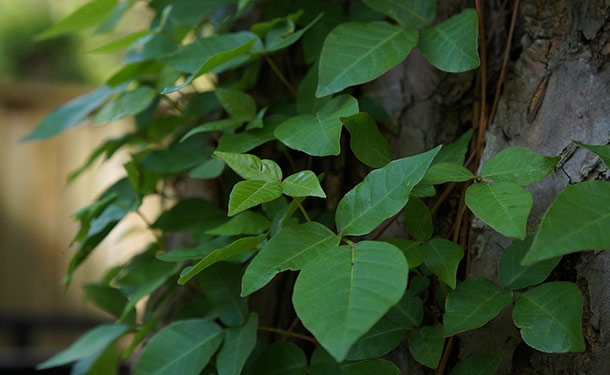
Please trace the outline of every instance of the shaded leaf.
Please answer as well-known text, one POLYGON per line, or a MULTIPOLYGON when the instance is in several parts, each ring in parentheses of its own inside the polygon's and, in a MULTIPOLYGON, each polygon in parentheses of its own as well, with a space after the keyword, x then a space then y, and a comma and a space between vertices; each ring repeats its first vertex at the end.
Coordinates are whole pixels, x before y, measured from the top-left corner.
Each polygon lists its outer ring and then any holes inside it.
POLYGON ((89 53, 108 53, 117 51, 126 48, 140 40, 145 37, 151 33, 151 30, 145 29, 127 35, 123 37, 89 51, 89 53))
POLYGON ((283 189, 283 193, 289 196, 298 197, 312 196, 317 197, 326 198, 326 195, 322 189, 317 176, 312 171, 304 170, 289 176, 280 183, 283 189))
POLYGON ((422 248, 422 243, 417 241, 413 241, 399 238, 392 238, 385 241, 388 242, 399 248, 404 254, 410 269, 415 268, 422 264, 424 260, 424 254, 422 248))
POLYGON ((440 147, 440 146, 425 153, 392 161, 382 168, 370 172, 361 183, 357 185, 342 198, 337 207, 336 216, 337 229, 344 235, 361 235, 369 233, 386 219, 399 212, 407 202, 411 190, 422 178, 440 147))
POLYGON ((227 222, 215 228, 206 231, 207 234, 227 236, 242 235, 257 235, 269 229, 270 223, 263 215, 250 211, 246 211, 232 218, 227 222))
POLYGON ((277 139, 290 148, 301 151, 314 156, 319 156, 338 155, 340 152, 340 138, 342 127, 340 117, 349 116, 358 112, 358 101, 349 95, 341 95, 326 104, 315 113, 296 116, 289 119, 284 122, 276 129, 274 133, 277 139))
POLYGON ((58 36, 64 34, 89 28, 105 19, 112 11, 117 3, 117 0, 94 0, 83 5, 65 18, 46 29, 34 38, 38 41, 58 36))
POLYGON ((561 157, 547 157, 521 147, 509 147, 499 152, 490 158, 481 168, 481 176, 496 181, 502 181, 511 182, 521 186, 532 184, 546 177, 553 169, 561 157))
POLYGON ((250 313, 248 320, 244 326, 230 328, 225 332, 224 343, 217 355, 216 364, 218 375, 240 375, 243 367, 250 354, 254 348, 256 343, 258 323, 258 318, 256 313, 250 313))
POLYGON ((528 191, 510 182, 492 182, 490 183, 482 182, 471 185, 466 191, 465 200, 467 205, 473 213, 486 223, 502 234, 506 236, 520 239, 524 239, 526 235, 526 225, 529 214, 533 204, 532 194, 528 191))
POLYGON ((232 118, 209 122, 198 126, 190 130, 182 137, 180 141, 183 142, 188 139, 194 135, 206 132, 232 130, 240 128, 243 124, 242 120, 232 118))
POLYGON ((579 289, 575 284, 567 282, 552 282, 543 284, 518 295, 513 311, 513 319, 517 327, 521 328, 521 336, 528 345, 542 352, 553 353, 576 352, 585 350, 581 329, 582 307, 582 296, 579 289))
POLYGON ((504 290, 486 278, 474 278, 459 283, 456 288, 448 293, 445 302, 445 313, 443 317, 444 334, 448 337, 464 331, 481 327, 490 320, 494 318, 502 309, 512 302, 512 293, 508 290, 504 290))
POLYGON ((474 130, 470 129, 463 134, 455 141, 447 145, 444 145, 443 147, 436 156, 432 164, 441 163, 445 162, 457 164, 461 166, 465 163, 465 156, 468 150, 468 146, 472 137, 473 131, 474 130))
POLYGON ((406 287, 408 268, 404 257, 396 247, 387 243, 372 241, 358 242, 355 247, 343 246, 321 255, 307 263, 301 271, 294 286, 293 303, 296 312, 303 324, 317 339, 324 348, 339 362, 344 359, 353 343, 376 323, 388 309, 399 301, 406 287))
POLYGON ((367 375, 371 374, 388 375, 400 375, 400 370, 391 362, 386 360, 380 359, 370 359, 363 361, 357 362, 344 365, 341 368, 344 375, 367 375))
POLYGON ((526 265, 532 264, 538 261, 577 251, 593 249, 610 249, 610 232, 606 229, 610 227, 610 182, 604 181, 588 181, 569 186, 556 198, 545 214, 532 244, 522 263, 526 265))
POLYGON ((155 91, 151 88, 147 86, 140 86, 134 90, 122 93, 104 106, 96 115, 93 122, 95 124, 105 122, 111 122, 126 117, 135 115, 147 108, 154 99, 156 95, 155 91))
POLYGON ((242 282, 242 295, 248 295, 263 287, 278 273, 287 270, 299 270, 317 256, 330 252, 339 245, 340 237, 325 226, 316 222, 311 222, 284 228, 267 243, 254 258, 246 270, 242 282))
POLYGON ((412 332, 409 336, 409 349, 415 360, 421 364, 430 368, 435 369, 438 365, 443 351, 445 339, 443 335, 443 330, 441 325, 436 325, 434 326, 425 326, 412 332))
POLYGON ((247 180, 245 181, 241 181, 236 184, 231 192, 229 200, 229 209, 228 216, 233 216, 240 212, 241 212, 265 202, 271 201, 282 195, 282 186, 278 183, 273 183, 257 180, 247 180))
POLYGON ((455 366, 449 375, 493 375, 498 367, 502 356, 502 352, 496 352, 496 353, 472 355, 455 366))
POLYGON ((478 67, 480 63, 478 53, 478 45, 477 41, 478 29, 478 19, 477 12, 473 9, 465 9, 464 11, 435 26, 422 29, 420 35, 418 46, 424 57, 432 64, 439 69, 448 72, 461 72, 474 69, 478 67))
POLYGON ((198 375, 221 344, 223 339, 220 327, 211 321, 203 319, 194 319, 174 322, 164 328, 151 338, 143 349, 135 370, 135 375, 179 374, 188 375, 198 375))
POLYGON ((253 99, 247 94, 239 90, 231 89, 218 88, 215 92, 217 98, 222 107, 223 107, 230 116, 237 120, 246 121, 250 121, 256 118, 256 105, 253 99))
POLYGON ((435 2, 434 0, 413 0, 401 2, 400 1, 384 0, 364 0, 365 4, 374 9, 385 14, 405 26, 416 28, 424 28, 434 21, 436 11, 435 2))
POLYGON ((397 324, 387 318, 383 318, 372 327, 368 332, 358 339, 351 348, 346 357, 349 360, 358 360, 378 357, 388 353, 399 345, 405 336, 407 330, 404 326, 397 324))
POLYGON ((246 152, 265 143, 275 139, 274 131, 287 117, 283 115, 272 115, 263 119, 263 129, 254 129, 234 134, 223 134, 219 141, 217 150, 222 151, 236 153, 241 153, 246 152))
POLYGON ((203 259, 213 251, 217 249, 225 247, 229 245, 231 241, 229 237, 218 237, 198 245, 193 248, 180 248, 164 253, 156 255, 157 259, 168 262, 173 262, 194 259, 203 259))
POLYGON ((391 161, 393 157, 388 141, 381 133, 372 117, 367 112, 361 112, 349 117, 341 117, 340 119, 350 133, 350 146, 355 156, 366 165, 375 168, 381 168, 391 161))
POLYGON ((189 175, 191 178, 206 179, 213 179, 219 177, 222 173, 224 169, 225 164, 223 160, 219 158, 214 158, 207 160, 195 168, 190 171, 189 175))
POLYGON ((322 98, 316 98, 315 94, 318 82, 318 65, 317 63, 311 66, 301 81, 297 89, 297 110, 299 114, 304 114, 318 111, 321 108, 330 101, 332 100, 332 96, 329 95, 322 98))
POLYGON ((394 323, 400 326, 412 328, 421 325, 423 318, 423 301, 411 292, 407 290, 397 305, 390 309, 387 314, 388 318, 394 323))
POLYGON ((456 278, 457 268, 461 259, 463 258, 464 252, 460 246, 448 240, 440 238, 436 238, 422 244, 422 248, 424 255, 424 261, 426 266, 444 282, 452 288, 455 288, 456 284, 456 278))
POLYGON ((152 225, 153 228, 168 232, 173 232, 188 231, 196 229, 201 230, 206 230, 216 227, 226 221, 225 215, 220 210, 217 206, 201 198, 187 198, 180 201, 170 209, 162 213, 156 221, 152 225))
POLYGON ((241 264, 231 264, 224 262, 220 262, 201 272, 198 276, 199 282, 206 295, 217 313, 222 323, 227 326, 232 327, 243 325, 246 321, 248 316, 248 307, 247 298, 240 297, 240 282, 242 275, 241 264))
POLYGON ((212 151, 210 148, 203 148, 198 144, 190 143, 175 143, 164 149, 153 150, 147 153, 142 159, 140 163, 142 167, 148 170, 167 174, 180 173, 190 169, 210 158, 212 151))
POLYGON ((288 34, 290 35, 279 37, 267 42, 265 48, 265 52, 274 52, 287 47, 297 42, 305 32, 311 28, 322 16, 320 13, 316 18, 312 20, 309 24, 295 32, 288 34))
POLYGON ((300 375, 304 374, 307 364, 307 360, 301 349, 297 346, 288 342, 277 342, 267 346, 254 363, 250 372, 253 375, 267 375, 271 374, 278 375, 300 375))
POLYGON ((321 53, 320 59, 318 88, 315 96, 319 98, 341 91, 347 87, 368 82, 380 76, 405 59, 418 40, 418 31, 380 21, 382 22, 360 23, 354 22, 342 23, 332 30, 326 38, 321 53))
POLYGON ((498 279, 505 288, 518 289, 543 282, 550 274, 562 257, 557 257, 538 262, 530 266, 523 266, 521 263, 525 255, 529 250, 534 238, 535 234, 528 234, 525 240, 514 240, 509 246, 505 248, 498 265, 498 279))
POLYGON ((407 202, 404 212, 405 212, 405 224, 410 235, 419 240, 427 240, 432 236, 434 227, 433 229, 432 217, 429 209, 419 198, 411 196, 407 202))
POLYGON ((339 364, 335 361, 333 357, 320 346, 317 346, 313 352, 308 370, 309 375, 344 375, 339 364))
POLYGON ((575 141, 572 142, 574 143, 581 147, 585 148, 599 156, 606 165, 606 166, 610 168, 610 145, 591 145, 585 144, 581 142, 575 141))
POLYGON ((234 171, 243 178, 247 180, 258 180, 270 182, 279 182, 282 178, 282 172, 280 167, 273 160, 265 159, 261 160, 257 156, 249 154, 244 154, 215 151, 214 155, 220 158, 234 171))

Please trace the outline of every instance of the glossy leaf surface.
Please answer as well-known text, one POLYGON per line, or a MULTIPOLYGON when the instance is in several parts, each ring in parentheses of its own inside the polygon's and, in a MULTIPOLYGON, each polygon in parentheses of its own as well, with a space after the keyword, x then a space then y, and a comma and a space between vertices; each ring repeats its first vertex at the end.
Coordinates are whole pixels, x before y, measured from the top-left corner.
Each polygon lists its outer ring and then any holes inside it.
POLYGON ((305 170, 296 173, 287 177, 280 183, 283 189, 283 193, 289 196, 298 197, 312 196, 315 197, 326 198, 326 195, 322 189, 317 176, 311 171, 305 170))
POLYGON ((229 210, 228 215, 233 216, 241 212, 265 202, 271 201, 279 197, 282 193, 282 188, 280 184, 257 180, 247 180, 245 181, 240 181, 234 186, 229 199, 229 210))

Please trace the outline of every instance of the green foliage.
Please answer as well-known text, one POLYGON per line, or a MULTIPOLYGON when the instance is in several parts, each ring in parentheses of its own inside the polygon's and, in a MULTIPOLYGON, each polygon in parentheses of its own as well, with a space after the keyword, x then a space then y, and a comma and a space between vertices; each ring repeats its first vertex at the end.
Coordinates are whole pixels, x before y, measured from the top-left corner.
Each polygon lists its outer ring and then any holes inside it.
MULTIPOLYGON (((432 369, 440 365, 448 337, 485 325, 516 298, 512 316, 526 344, 545 353, 584 350, 580 327, 582 296, 575 284, 564 282, 543 283, 565 253, 610 247, 610 182, 590 181, 569 186, 554 200, 535 233, 525 236, 533 195, 522 187, 537 182, 552 172, 560 157, 544 156, 520 147, 510 147, 493 156, 476 172, 466 158, 474 131, 468 129, 455 142, 395 161, 388 137, 388 116, 380 103, 361 95, 357 85, 373 80, 402 62, 416 45, 428 61, 441 70, 456 72, 477 68, 477 12, 468 8, 437 25, 435 0, 392 1, 368 0, 354 3, 348 13, 336 2, 305 0, 290 2, 155 0, 147 3, 154 15, 149 27, 93 50, 98 53, 125 50, 126 62, 103 86, 52 111, 25 140, 45 139, 93 118, 97 124, 134 116, 135 128, 102 144, 70 178, 74 179, 102 155, 107 159, 120 149, 132 155, 124 166, 126 176, 110 186, 96 201, 74 214, 81 227, 73 240, 77 247, 68 269, 67 280, 123 218, 138 209, 146 196, 162 197, 161 214, 148 225, 157 241, 94 284, 84 286, 86 298, 116 318, 119 323, 92 329, 70 347, 38 367, 47 368, 75 362, 73 373, 116 373, 117 339, 132 331, 136 336, 122 356, 127 359, 143 343, 135 374, 324 375, 400 374, 393 363, 377 358, 392 351, 406 339, 414 360, 432 369), (444 221, 438 222, 447 206, 470 211, 503 235, 518 239, 505 249, 497 268, 500 286, 486 278, 467 279, 469 244, 455 240, 444 221), (293 300, 273 296, 278 307, 294 315, 295 323, 288 330, 259 324, 273 319, 261 314, 261 302, 280 289, 293 300), (179 187, 189 176, 206 186, 205 199, 182 195, 179 187), (409 237, 376 241, 396 218, 409 237), (361 182, 335 174, 335 170, 361 167, 361 182), (309 361, 306 355, 314 347, 276 340, 283 336, 317 344, 309 361), (196 77, 213 77, 211 87, 199 93, 196 77), (448 190, 436 184, 464 191, 464 201, 445 195, 448 190), (280 282, 266 287, 279 273, 280 282), (438 208, 447 196, 451 203, 438 208), (278 334, 259 335, 262 330, 278 334)), ((41 38, 97 26, 98 33, 110 30, 133 1, 95 0, 41 34, 41 38)), ((502 353, 475 355, 458 364, 446 353, 453 374, 493 374, 502 353)), ((577 143, 608 163, 608 146, 577 143)))

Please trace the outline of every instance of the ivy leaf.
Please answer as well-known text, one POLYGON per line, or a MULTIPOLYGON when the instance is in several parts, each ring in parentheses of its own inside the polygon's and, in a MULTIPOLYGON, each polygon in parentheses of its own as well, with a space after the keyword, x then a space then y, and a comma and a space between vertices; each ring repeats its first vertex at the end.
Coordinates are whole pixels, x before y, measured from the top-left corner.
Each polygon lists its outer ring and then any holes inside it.
POLYGON ((361 183, 357 185, 342 198, 338 205, 336 213, 336 222, 338 231, 345 235, 361 235, 369 233, 385 220, 400 211, 408 201, 410 190, 422 179, 432 160, 440 148, 440 146, 425 153, 392 161, 382 168, 370 172, 361 183))
POLYGON ((472 355, 454 367, 450 374, 451 375, 493 375, 498 367, 502 356, 502 352, 496 352, 496 353, 472 355))
POLYGON ((465 182, 476 177, 467 169, 458 164, 443 162, 432 165, 420 183, 424 185, 433 185, 442 184, 448 182, 465 182))
POLYGON ((229 245, 223 248, 212 251, 209 255, 202 259, 192 267, 188 268, 188 271, 181 276, 178 281, 178 284, 183 285, 200 272, 216 263, 224 260, 233 256, 250 250, 254 248, 266 238, 262 237, 244 237, 233 242, 229 245))
POLYGON ((509 147, 499 152, 489 159, 481 168, 481 176, 495 181, 502 181, 511 182, 521 186, 532 184, 546 177, 553 169, 561 157, 547 157, 527 149, 519 147, 509 147))
POLYGON ((306 114, 293 117, 284 122, 276 129, 274 133, 277 139, 290 148, 298 150, 314 156, 340 155, 340 138, 342 127, 340 117, 353 115, 358 112, 358 101, 349 95, 341 95, 326 104, 314 114, 306 114))
POLYGON ((567 282, 551 282, 543 284, 518 295, 513 311, 513 319, 517 327, 521 328, 521 336, 528 345, 540 351, 550 353, 578 352, 586 350, 581 333, 582 297, 579 289, 575 284, 567 282))
POLYGON ((398 238, 391 238, 385 241, 390 243, 399 248, 404 254, 410 269, 415 268, 422 264, 424 260, 424 255, 422 247, 422 243, 418 241, 414 241, 398 238))
POLYGON ((373 118, 367 112, 361 112, 349 117, 341 117, 340 119, 350 133, 350 146, 355 156, 366 165, 375 168, 381 168, 391 161, 393 158, 388 142, 379 130, 373 118))
POLYGON ((37 365, 35 369, 41 370, 64 365, 72 362, 87 358, 105 350, 111 343, 128 332, 129 328, 126 324, 103 324, 88 331, 69 347, 55 355, 48 360, 37 365))
POLYGON ((221 344, 223 339, 220 327, 211 321, 203 319, 195 319, 175 322, 165 327, 151 338, 144 348, 136 366, 135 375, 166 375, 173 374, 198 375, 221 344))
POLYGON ((189 175, 191 178, 204 179, 214 179, 220 176, 224 169, 225 164, 222 159, 218 158, 213 158, 208 160, 207 160, 195 168, 190 171, 189 175))
POLYGON ((443 351, 445 339, 443 335, 443 329, 441 325, 436 325, 434 326, 425 326, 412 332, 409 336, 409 349, 415 360, 419 363, 430 368, 435 369, 438 365, 443 351))
POLYGON ((265 202, 271 201, 282 195, 282 186, 278 183, 270 183, 265 181, 255 180, 247 180, 245 181, 241 181, 234 185, 233 189, 230 194, 228 216, 233 216, 241 212, 265 202))
POLYGON ((307 360, 301 349, 296 345, 289 342, 277 342, 266 347, 253 364, 250 373, 253 375, 266 375, 270 374, 279 375, 303 375, 307 366, 307 360))
POLYGON ((197 198, 188 198, 180 201, 170 209, 162 213, 156 221, 152 225, 153 228, 168 232, 176 232, 187 231, 196 229, 201 230, 211 229, 225 222, 226 218, 217 206, 203 199, 197 198))
POLYGON ((502 289, 491 281, 485 278, 475 278, 459 283, 456 288, 448 293, 445 303, 445 313, 443 317, 444 334, 448 337, 464 331, 481 327, 490 320, 494 318, 502 309, 512 302, 512 295, 511 291, 502 289))
POLYGON ((461 72, 474 69, 479 66, 478 46, 477 42, 478 20, 477 12, 473 9, 465 9, 465 10, 436 26, 422 29, 418 46, 424 57, 432 64, 439 69, 448 72, 461 72))
POLYGON ((273 160, 265 159, 261 160, 257 156, 249 154, 229 153, 230 152, 215 151, 214 155, 220 158, 234 171, 243 178, 247 180, 260 180, 268 182, 278 182, 282 180, 282 172, 280 167, 273 160))
POLYGON ((422 322, 423 318, 423 301, 411 292, 407 290, 398 304, 390 309, 387 314, 388 318, 394 323, 403 327, 407 327, 411 328, 419 326, 422 322))
POLYGON ((358 360, 378 357, 388 353, 399 345, 403 339, 407 331, 405 327, 397 324, 387 318, 383 318, 372 327, 368 332, 358 339, 351 348, 346 357, 349 360, 358 360))
POLYGON ((399 301, 406 287, 408 267, 404 257, 396 247, 387 243, 372 241, 362 241, 353 247, 343 246, 321 255, 307 263, 301 271, 294 286, 293 303, 296 312, 303 324, 318 340, 323 347, 339 362, 345 358, 351 346, 379 320, 388 309, 399 301))
POLYGON ((342 23, 332 30, 326 38, 320 55, 319 79, 316 97, 320 98, 341 91, 345 88, 373 80, 404 60, 418 41, 418 31, 383 22, 360 23, 354 22, 342 23))
POLYGON ((85 4, 76 10, 71 14, 62 20, 49 27, 39 34, 35 36, 35 40, 39 41, 59 36, 64 34, 89 28, 105 19, 112 11, 117 4, 117 0, 95 0, 85 4))
POLYGON ((341 367, 344 375, 368 375, 372 374, 395 375, 400 375, 400 371, 392 362, 382 359, 371 359, 363 361, 347 364, 341 367))
POLYGON ((524 239, 526 235, 526 226, 527 218, 533 205, 533 199, 531 193, 515 184, 508 182, 492 182, 490 183, 482 182, 471 185, 466 191, 465 200, 467 205, 473 213, 486 223, 502 234, 506 236, 520 239, 524 239))
POLYGON ((449 144, 444 146, 439 152, 435 158, 432 164, 442 163, 444 162, 456 164, 462 166, 465 160, 465 156, 468 150, 468 146, 472 137, 473 132, 471 128, 463 134, 455 141, 449 144))
POLYGON ((76 98, 56 109, 44 118, 30 134, 21 140, 21 142, 49 138, 78 125, 86 120, 87 116, 101 105, 109 98, 125 89, 125 86, 121 86, 112 88, 108 86, 102 86, 97 89, 85 95, 76 98))
POLYGON ((550 274, 562 257, 557 257, 538 262, 530 266, 523 266, 521 263, 525 255, 530 248, 534 238, 535 234, 528 234, 525 240, 514 240, 509 246, 505 248, 498 265, 498 278, 500 282, 504 287, 512 289, 518 289, 543 282, 550 274))
POLYGON ((317 176, 311 171, 305 170, 296 173, 283 180, 280 184, 282 187, 284 194, 294 197, 301 197, 310 196, 326 198, 326 195, 322 189, 317 176))
POLYGON ((541 260, 552 258, 560 255, 588 249, 610 249, 610 232, 606 229, 610 227, 610 182, 604 181, 588 181, 569 186, 556 198, 545 214, 529 251, 521 263, 525 265, 530 265, 541 260))
POLYGON ((239 293, 242 274, 242 269, 241 264, 232 264, 224 262, 220 262, 202 271, 198 276, 199 283, 205 294, 214 308, 223 324, 229 327, 241 326, 245 323, 248 316, 248 303, 247 298, 240 297, 239 293))
POLYGON ((244 326, 229 328, 225 333, 223 345, 217 354, 216 367, 219 375, 240 375, 243 368, 250 354, 254 348, 256 343, 258 323, 258 318, 256 313, 250 313, 248 320, 244 326))
POLYGON ((147 86, 140 86, 134 90, 122 93, 104 106, 97 114, 94 119, 93 123, 96 124, 104 122, 111 122, 126 117, 135 115, 147 108, 154 99, 156 95, 154 90, 147 86))
POLYGON ((456 287, 456 278, 457 268, 461 259, 463 258, 464 252, 460 246, 448 240, 440 238, 435 238, 428 242, 424 242, 422 246, 422 250, 424 254, 424 261, 426 266, 444 282, 453 289, 456 287))
POLYGON ((233 217, 227 222, 215 228, 205 231, 208 234, 224 236, 247 235, 257 235, 269 229, 270 223, 266 217, 258 213, 250 211, 246 211, 233 217))
POLYGON ((415 28, 424 28, 434 21, 436 11, 435 2, 434 0, 420 0, 400 2, 389 0, 364 0, 364 3, 373 9, 383 13, 405 26, 415 28))
POLYGON ((247 122, 256 119, 256 105, 253 99, 247 94, 239 90, 218 88, 215 92, 217 98, 221 105, 233 119, 247 122))
POLYGON ((610 145, 590 145, 582 143, 577 141, 573 141, 573 143, 590 151, 594 153, 599 156, 606 165, 606 166, 610 168, 610 145))
POLYGON ((429 209, 418 197, 410 197, 405 207, 405 224, 410 235, 419 240, 427 240, 433 235, 433 226, 431 214, 429 209))
POLYGON ((318 256, 329 252, 338 246, 340 237, 325 226, 316 222, 311 222, 284 228, 267 243, 254 258, 246 270, 242 282, 242 295, 246 296, 265 286, 277 273, 287 270, 299 270, 311 260, 318 256))

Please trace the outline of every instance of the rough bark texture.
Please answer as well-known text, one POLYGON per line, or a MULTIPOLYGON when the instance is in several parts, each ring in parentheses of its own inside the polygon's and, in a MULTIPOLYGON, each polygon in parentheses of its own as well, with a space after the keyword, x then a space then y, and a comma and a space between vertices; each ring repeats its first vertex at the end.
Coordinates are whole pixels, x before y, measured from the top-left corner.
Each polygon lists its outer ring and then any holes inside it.
MULTIPOLYGON (((610 2, 602 0, 562 1, 523 0, 520 6, 506 76, 495 119, 487 132, 483 161, 508 146, 522 146, 543 154, 564 156, 557 169, 545 180, 528 187, 534 198, 534 205, 528 226, 529 231, 536 229, 545 211, 559 193, 570 184, 591 179, 609 179, 608 169, 594 155, 570 145, 573 139, 592 144, 604 144, 610 141, 610 63, 610 2)), ((576 281, 584 295, 583 333, 587 347, 584 353, 562 354, 546 354, 535 351, 522 342, 508 308, 483 328, 460 335, 452 361, 464 359, 472 354, 503 350, 503 359, 496 374, 610 374, 610 252, 587 252, 566 256, 549 279, 576 281)), ((386 129, 392 139, 395 156, 400 157, 421 152, 439 143, 448 143, 469 127, 473 116, 473 102, 476 98, 474 73, 449 75, 438 71, 429 65, 418 52, 414 51, 405 62, 365 88, 366 93, 378 99, 392 117, 386 129)), ((469 277, 483 276, 497 281, 497 264, 503 250, 511 241, 475 218, 470 233, 472 262, 469 277)), ((488 48, 488 106, 493 97, 507 35, 513 2, 509 1, 507 9, 499 22, 488 48)), ((413 362, 405 343, 390 356, 402 365, 403 373, 418 374, 431 372, 413 362)), ((439 2, 437 19, 442 20, 462 7, 473 6, 468 2, 439 2)), ((488 34, 496 17, 501 1, 486 2, 486 24, 488 34)), ((401 235, 404 226, 399 217, 384 236, 401 235)), ((449 199, 444 209, 450 211, 458 199, 449 199)), ((449 223, 441 223, 437 233, 446 233, 449 223)))

